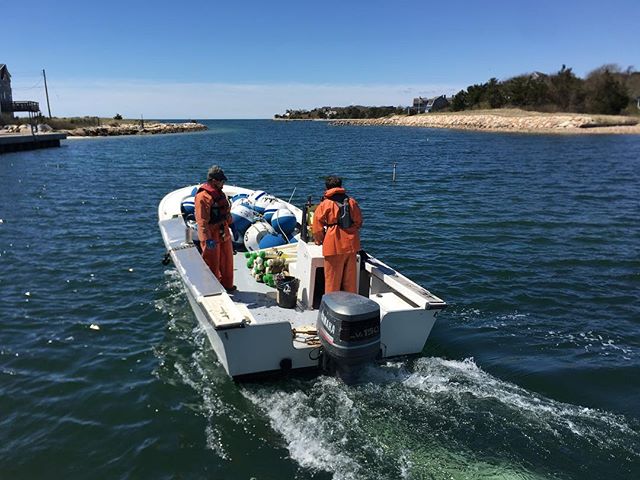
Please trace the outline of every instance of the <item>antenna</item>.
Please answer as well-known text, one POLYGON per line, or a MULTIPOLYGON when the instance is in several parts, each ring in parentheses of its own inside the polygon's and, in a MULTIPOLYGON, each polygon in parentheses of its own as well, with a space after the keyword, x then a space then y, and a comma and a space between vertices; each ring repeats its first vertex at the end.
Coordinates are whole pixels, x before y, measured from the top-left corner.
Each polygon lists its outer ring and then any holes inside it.
POLYGON ((297 185, 295 185, 291 195, 289 198, 288 203, 290 203, 297 188, 297 185))

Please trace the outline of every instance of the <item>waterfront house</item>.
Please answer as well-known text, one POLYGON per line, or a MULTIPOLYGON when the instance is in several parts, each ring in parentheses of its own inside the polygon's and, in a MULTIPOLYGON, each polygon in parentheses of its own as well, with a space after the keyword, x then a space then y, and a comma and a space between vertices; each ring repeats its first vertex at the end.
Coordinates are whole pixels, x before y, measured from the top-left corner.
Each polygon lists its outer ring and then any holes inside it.
POLYGON ((11 76, 6 65, 4 64, 0 64, 0 114, 5 115, 12 116, 12 103, 11 76))
POLYGON ((444 94, 438 97, 428 98, 418 97, 413 99, 413 106, 408 109, 408 114, 423 113, 432 112, 443 109, 449 105, 449 102, 444 94))

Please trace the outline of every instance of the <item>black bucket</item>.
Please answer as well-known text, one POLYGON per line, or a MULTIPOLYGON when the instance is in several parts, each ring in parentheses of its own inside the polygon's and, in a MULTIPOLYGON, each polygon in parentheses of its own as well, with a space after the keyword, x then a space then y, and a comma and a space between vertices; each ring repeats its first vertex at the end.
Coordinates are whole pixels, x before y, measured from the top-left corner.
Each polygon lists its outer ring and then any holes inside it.
POLYGON ((276 278, 275 283, 277 291, 276 298, 278 306, 285 308, 295 308, 296 304, 298 287, 299 287, 299 280, 292 276, 286 276, 281 278, 276 278))

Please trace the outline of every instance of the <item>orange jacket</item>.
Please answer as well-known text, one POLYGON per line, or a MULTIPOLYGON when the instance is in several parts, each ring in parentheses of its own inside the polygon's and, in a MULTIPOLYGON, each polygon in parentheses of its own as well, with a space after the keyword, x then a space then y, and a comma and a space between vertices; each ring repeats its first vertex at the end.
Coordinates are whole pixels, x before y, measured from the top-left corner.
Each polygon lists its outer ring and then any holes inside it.
POLYGON ((232 222, 230 211, 230 204, 225 194, 220 190, 213 187, 207 183, 200 185, 194 201, 196 222, 198 226, 198 235, 201 242, 211 239, 218 241, 222 240, 222 233, 224 232, 225 236, 224 240, 230 239, 230 233, 228 227, 232 222), (218 209, 220 220, 214 224, 210 223, 212 207, 218 209))
POLYGON ((345 189, 340 187, 331 189, 326 191, 323 199, 314 212, 312 229, 316 243, 322 243, 323 247, 322 252, 324 256, 358 252, 360 248, 359 230, 363 224, 361 211, 355 199, 349 197, 349 202, 351 217, 353 223, 351 227, 344 229, 336 225, 339 213, 339 207, 337 203, 330 198, 337 194, 346 194, 345 189))

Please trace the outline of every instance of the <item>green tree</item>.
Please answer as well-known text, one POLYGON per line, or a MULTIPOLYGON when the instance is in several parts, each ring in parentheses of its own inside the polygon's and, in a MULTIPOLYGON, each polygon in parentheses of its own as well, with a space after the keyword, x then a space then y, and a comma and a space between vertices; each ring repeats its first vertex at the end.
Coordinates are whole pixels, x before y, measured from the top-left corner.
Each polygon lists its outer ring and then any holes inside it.
POLYGON ((499 108, 504 106, 506 102, 505 100, 505 96, 502 90, 502 86, 496 78, 491 78, 486 85, 485 91, 483 96, 485 100, 491 108, 499 108))
POLYGON ((545 75, 535 73, 533 74, 520 75, 503 82, 502 89, 506 105, 522 108, 538 107, 550 103, 549 94, 549 89, 545 75))
POLYGON ((487 84, 475 84, 467 87, 467 95, 466 102, 467 108, 472 108, 479 107, 485 99, 485 95, 487 90, 487 84))
POLYGON ((513 106, 520 107, 527 106, 528 80, 528 76, 520 76, 514 77, 504 82, 504 90, 507 103, 513 106))
POLYGON ((464 111, 467 107, 467 92, 464 90, 460 90, 453 98, 451 104, 451 109, 454 111, 464 111))
POLYGON ((584 101, 585 97, 584 88, 584 82, 581 78, 576 77, 571 68, 567 68, 563 64, 561 70, 549 77, 550 85, 550 91, 549 91, 551 103, 557 106, 563 111, 582 111, 584 108, 584 101))
POLYGON ((591 113, 608 114, 614 115, 618 114, 628 105, 630 98, 626 89, 622 83, 615 79, 608 69, 602 71, 592 72, 587 79, 586 109, 591 113))

